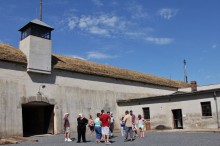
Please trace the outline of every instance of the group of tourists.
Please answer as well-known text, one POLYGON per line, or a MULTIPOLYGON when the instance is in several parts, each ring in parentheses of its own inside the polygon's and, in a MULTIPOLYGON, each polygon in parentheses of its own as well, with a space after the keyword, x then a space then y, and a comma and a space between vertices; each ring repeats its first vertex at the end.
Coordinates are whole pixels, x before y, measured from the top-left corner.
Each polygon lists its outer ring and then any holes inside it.
MULTIPOLYGON (((87 124, 90 130, 90 136, 94 135, 95 132, 96 136, 96 143, 100 143, 101 139, 106 145, 111 144, 109 140, 113 136, 114 124, 114 117, 112 112, 107 112, 106 114, 104 110, 101 110, 101 113, 97 113, 95 120, 90 114, 89 119, 85 118, 80 112, 78 119, 77 117, 77 130, 78 136, 77 143, 84 142, 86 142, 86 128, 87 124)), ((136 125, 136 118, 132 111, 132 109, 129 113, 129 111, 125 111, 125 116, 124 116, 120 119, 121 135, 125 137, 125 142, 129 141, 133 141, 138 135, 138 130, 139 128, 140 136, 139 138, 144 138, 144 124, 145 120, 143 119, 141 115, 138 115, 138 128, 136 125)), ((68 142, 72 141, 70 138, 70 123, 68 117, 69 117, 69 113, 65 113, 64 116, 64 131, 65 141, 68 142)))
POLYGON ((139 138, 143 139, 144 137, 144 124, 146 121, 139 113, 138 118, 138 127, 136 125, 136 116, 134 115, 132 110, 131 109, 129 113, 129 111, 125 111, 125 116, 121 118, 120 122, 121 128, 121 135, 125 137, 125 142, 128 141, 133 141, 138 135, 138 129, 140 134, 139 138), (129 135, 129 139, 128 137, 129 135))

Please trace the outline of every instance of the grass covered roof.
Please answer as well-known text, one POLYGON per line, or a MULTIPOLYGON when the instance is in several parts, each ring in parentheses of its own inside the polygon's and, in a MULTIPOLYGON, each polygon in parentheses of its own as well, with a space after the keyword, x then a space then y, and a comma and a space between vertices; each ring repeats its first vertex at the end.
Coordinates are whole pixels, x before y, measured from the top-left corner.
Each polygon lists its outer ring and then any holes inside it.
MULTIPOLYGON (((158 85, 161 86, 179 88, 188 87, 191 85, 180 81, 172 80, 160 77, 147 74, 134 71, 130 70, 123 69, 107 65, 99 64, 92 62, 76 58, 65 56, 60 55, 52 54, 52 69, 57 69, 75 72, 86 74, 101 76, 107 77, 132 81, 145 83, 148 84, 158 85)), ((0 43, 0 60, 10 62, 14 62, 28 65, 27 64, 26 56, 18 49, 6 44, 2 43, 0 43)))

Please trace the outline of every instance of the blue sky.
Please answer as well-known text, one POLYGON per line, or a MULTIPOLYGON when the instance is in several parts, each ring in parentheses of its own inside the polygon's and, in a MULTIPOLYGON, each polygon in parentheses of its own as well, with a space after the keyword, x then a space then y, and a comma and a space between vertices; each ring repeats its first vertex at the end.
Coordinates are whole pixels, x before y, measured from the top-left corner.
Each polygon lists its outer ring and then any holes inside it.
MULTIPOLYGON (((118 67, 172 79, 179 80, 183 80, 183 60, 186 59, 187 63, 187 73, 189 81, 196 80, 199 85, 203 85, 220 83, 220 8, 220 0, 119 0, 43 0, 43 21, 56 29, 52 33, 53 53, 81 58, 90 61, 118 67)), ((0 11, 0 41, 18 48, 20 34, 17 30, 33 19, 39 18, 39 0, 1 0, 0 11)))

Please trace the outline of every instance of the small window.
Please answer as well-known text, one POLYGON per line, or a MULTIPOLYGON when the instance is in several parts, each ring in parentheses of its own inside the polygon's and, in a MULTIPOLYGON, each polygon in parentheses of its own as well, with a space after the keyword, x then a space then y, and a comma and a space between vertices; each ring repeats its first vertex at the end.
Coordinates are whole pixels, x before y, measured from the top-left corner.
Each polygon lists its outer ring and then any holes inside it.
POLYGON ((202 114, 202 116, 212 116, 211 103, 212 102, 201 102, 202 114))
POLYGON ((143 108, 144 118, 144 119, 149 120, 150 120, 150 111, 149 107, 145 107, 147 108, 143 108))
POLYGON ((29 36, 30 34, 30 28, 27 29, 21 33, 21 40, 22 40, 29 36))

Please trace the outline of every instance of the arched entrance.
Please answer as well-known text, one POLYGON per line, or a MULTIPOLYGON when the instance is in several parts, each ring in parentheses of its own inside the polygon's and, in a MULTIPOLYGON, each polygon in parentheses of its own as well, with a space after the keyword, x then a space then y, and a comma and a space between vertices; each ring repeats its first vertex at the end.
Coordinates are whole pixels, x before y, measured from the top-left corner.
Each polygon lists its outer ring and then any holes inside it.
POLYGON ((23 129, 23 136, 29 136, 33 135, 46 134, 51 133, 49 134, 54 134, 54 105, 47 103, 43 101, 34 101, 23 104, 22 105, 22 111, 23 129))

